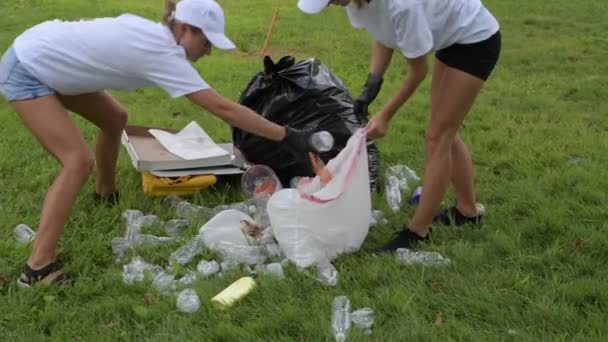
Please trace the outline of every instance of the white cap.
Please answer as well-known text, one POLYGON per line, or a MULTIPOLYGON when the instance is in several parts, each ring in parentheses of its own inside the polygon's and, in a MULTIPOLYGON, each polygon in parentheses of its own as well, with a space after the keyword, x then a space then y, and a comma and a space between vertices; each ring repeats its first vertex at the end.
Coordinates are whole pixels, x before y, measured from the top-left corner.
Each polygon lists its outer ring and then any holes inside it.
POLYGON ((225 35, 224 31, 225 23, 223 9, 213 0, 181 0, 176 5, 174 19, 184 23, 201 29, 204 34, 214 47, 224 50, 230 50, 236 48, 232 41, 225 35))
POLYGON ((315 14, 320 12, 329 4, 330 0, 299 0, 298 2, 298 6, 300 10, 308 14, 315 14))

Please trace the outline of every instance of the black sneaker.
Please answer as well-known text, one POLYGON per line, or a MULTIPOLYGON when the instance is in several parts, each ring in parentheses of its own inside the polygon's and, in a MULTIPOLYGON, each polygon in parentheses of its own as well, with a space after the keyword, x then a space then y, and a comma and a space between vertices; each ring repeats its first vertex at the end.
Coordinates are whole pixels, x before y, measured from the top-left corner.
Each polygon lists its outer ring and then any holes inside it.
POLYGON ((395 233, 392 239, 378 250, 376 251, 380 253, 387 252, 393 252, 400 248, 415 249, 419 242, 427 241, 429 240, 430 232, 424 237, 422 237, 408 228, 406 227, 399 232, 395 233))
POLYGON ((115 205, 119 203, 119 193, 118 191, 114 192, 114 193, 106 195, 101 195, 97 193, 93 193, 93 198, 94 202, 100 204, 115 205))
POLYGON ((435 223, 450 226, 448 225, 461 226, 469 224, 476 225, 481 225, 485 214, 485 207, 481 204, 477 202, 477 215, 472 217, 468 217, 463 215, 455 206, 445 209, 441 210, 434 218, 433 223, 435 223))

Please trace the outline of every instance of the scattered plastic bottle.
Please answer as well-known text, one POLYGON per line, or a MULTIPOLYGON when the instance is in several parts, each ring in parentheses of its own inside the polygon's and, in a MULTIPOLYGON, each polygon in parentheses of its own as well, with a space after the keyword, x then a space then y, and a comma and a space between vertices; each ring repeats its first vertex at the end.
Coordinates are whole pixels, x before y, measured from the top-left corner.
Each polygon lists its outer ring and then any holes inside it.
POLYGON ((218 243, 214 244, 212 249, 216 250, 223 256, 224 260, 232 260, 238 263, 242 263, 249 265, 262 264, 266 259, 265 251, 263 247, 255 246, 248 246, 240 245, 226 241, 219 241, 218 243))
POLYGON ((385 190, 387 202, 390 208, 394 212, 398 212, 402 205, 402 201, 401 192, 399 184, 399 180, 394 176, 389 176, 387 180, 386 186, 386 190, 385 190))
POLYGON ((339 296, 334 298, 331 308, 332 308, 332 313, 331 317, 332 329, 336 342, 345 342, 351 323, 350 314, 349 316, 350 307, 350 303, 349 299, 345 296, 339 296))
POLYGON ((417 264, 429 266, 443 266, 447 265, 452 261, 448 258, 445 258, 440 254, 436 252, 422 251, 413 251, 409 249, 403 248, 399 248, 396 252, 396 259, 401 263, 409 265, 417 264))
POLYGON ((201 260, 197 266, 197 271, 204 277, 209 277, 219 272, 220 269, 220 265, 214 260, 211 261, 201 260))
POLYGON ((179 235, 189 227, 189 223, 188 220, 182 219, 173 219, 168 221, 166 221, 164 226, 166 234, 170 236, 177 236, 179 235))
POLYGON ((139 235, 135 244, 133 245, 152 246, 156 246, 161 245, 165 243, 171 242, 175 239, 172 237, 156 236, 148 234, 142 234, 140 235, 139 235))
POLYGON ((24 224, 18 224, 14 229, 14 236, 16 240, 20 243, 24 243, 25 244, 30 242, 34 240, 36 235, 36 232, 28 226, 24 224))
POLYGON ((215 214, 214 210, 209 208, 192 204, 184 201, 177 204, 176 209, 176 215, 183 219, 198 219, 205 220, 210 218, 214 216, 215 214))
POLYGON ((310 144, 319 152, 325 152, 329 151, 333 148, 334 144, 334 139, 331 133, 327 131, 320 131, 315 133, 310 136, 310 144))
POLYGON ((336 286, 338 282, 338 272, 334 266, 328 261, 318 263, 317 267, 318 275, 318 280, 325 285, 330 286, 336 286))
POLYGON ((156 225, 160 223, 160 219, 155 215, 146 215, 141 217, 141 227, 144 228, 150 227, 156 225))
POLYGON ((350 313, 350 317, 353 324, 358 328, 363 330, 366 335, 372 335, 372 330, 374 323, 374 313, 373 309, 369 308, 362 308, 350 313))
POLYGON ((144 280, 144 270, 149 269, 150 265, 145 262, 141 257, 137 256, 133 257, 130 263, 123 266, 123 282, 127 284, 132 284, 136 282, 140 282, 144 280))
POLYGON ((195 282, 197 279, 198 278, 196 273, 192 271, 188 271, 183 277, 178 280, 178 282, 186 286, 188 286, 195 282))
POLYGON ((284 272, 281 263, 273 263, 266 265, 264 269, 264 273, 271 275, 272 275, 281 279, 284 278, 284 272))
POLYGON ((154 277, 152 282, 152 286, 157 290, 164 293, 168 292, 173 289, 174 289, 175 285, 175 279, 173 275, 166 274, 165 272, 161 272, 155 276, 154 277))
POLYGON ((172 253, 169 258, 169 263, 171 264, 176 263, 184 265, 188 263, 197 255, 202 252, 204 248, 203 243, 201 238, 197 235, 184 245, 172 253))
POLYGON ((302 178, 303 177, 298 176, 294 176, 290 181, 290 188, 295 189, 296 189, 299 183, 302 178))
POLYGON ((161 200, 161 204, 166 207, 169 208, 176 208, 178 203, 180 203, 186 201, 182 198, 174 195, 170 195, 165 197, 161 200))
POLYGON ((381 224, 387 224, 388 220, 383 212, 379 210, 372 210, 372 213, 370 221, 370 226, 375 226, 381 224))
POLYGON ((178 310, 182 312, 189 313, 193 313, 199 310, 200 306, 200 300, 197 294, 194 290, 190 289, 185 289, 178 294, 176 304, 178 310))

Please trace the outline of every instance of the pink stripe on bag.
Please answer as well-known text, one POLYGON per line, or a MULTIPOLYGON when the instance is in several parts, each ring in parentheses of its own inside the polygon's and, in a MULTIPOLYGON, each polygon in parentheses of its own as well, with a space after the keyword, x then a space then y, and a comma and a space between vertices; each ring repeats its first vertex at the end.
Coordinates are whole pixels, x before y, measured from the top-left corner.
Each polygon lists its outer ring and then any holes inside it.
POLYGON ((350 184, 355 175, 357 164, 360 155, 364 146, 366 146, 366 142, 367 130, 359 130, 354 134, 363 134, 358 145, 356 149, 355 157, 353 157, 351 163, 343 180, 342 186, 338 195, 332 198, 323 199, 319 198, 313 194, 305 193, 302 189, 303 185, 310 184, 313 179, 304 179, 306 178, 301 179, 299 184, 297 188, 298 193, 301 198, 317 204, 323 204, 331 202, 335 200, 341 196, 345 191, 348 184, 350 184))

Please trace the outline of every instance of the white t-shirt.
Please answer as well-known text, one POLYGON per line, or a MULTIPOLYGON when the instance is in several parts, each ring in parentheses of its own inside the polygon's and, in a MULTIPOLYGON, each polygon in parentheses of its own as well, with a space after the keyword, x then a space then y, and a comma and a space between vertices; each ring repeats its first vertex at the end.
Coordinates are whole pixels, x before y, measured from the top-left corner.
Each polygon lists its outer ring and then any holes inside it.
POLYGON ((375 40, 390 48, 399 48, 406 58, 417 58, 432 51, 436 51, 457 43, 462 44, 476 43, 487 39, 499 30, 498 22, 479 0, 371 0, 370 4, 366 4, 359 10, 352 1, 346 8, 352 26, 356 28, 365 28, 375 40))
POLYGON ((201 90, 210 88, 186 58, 185 50, 177 44, 169 29, 163 25, 134 15, 126 14, 115 18, 103 18, 73 22, 65 22, 58 20, 44 22, 26 31, 16 38, 13 46, 18 59, 25 68, 41 81, 60 94, 73 95, 98 91, 106 89, 119 90, 131 90, 151 86, 157 86, 163 89, 172 97, 177 97, 201 90))

